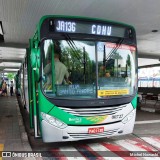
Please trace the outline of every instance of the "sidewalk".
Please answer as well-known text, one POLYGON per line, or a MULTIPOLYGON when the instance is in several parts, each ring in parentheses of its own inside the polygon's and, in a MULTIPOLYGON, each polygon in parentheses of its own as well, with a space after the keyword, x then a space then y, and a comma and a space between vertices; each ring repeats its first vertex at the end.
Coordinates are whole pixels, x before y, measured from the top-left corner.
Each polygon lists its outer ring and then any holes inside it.
MULTIPOLYGON (((27 151, 32 151, 32 150, 28 141, 27 133, 26 133, 22 117, 20 112, 19 107, 17 100, 18 99, 14 96, 9 96, 3 97, 5 96, 0 96, 0 147, 0 151, 22 151, 20 152, 27 151)), ((3 158, 3 160, 6 159, 10 159, 8 158, 3 158)), ((27 158, 21 158, 21 160, 25 159, 27 158)), ((35 158, 30 158, 33 159, 35 158)))

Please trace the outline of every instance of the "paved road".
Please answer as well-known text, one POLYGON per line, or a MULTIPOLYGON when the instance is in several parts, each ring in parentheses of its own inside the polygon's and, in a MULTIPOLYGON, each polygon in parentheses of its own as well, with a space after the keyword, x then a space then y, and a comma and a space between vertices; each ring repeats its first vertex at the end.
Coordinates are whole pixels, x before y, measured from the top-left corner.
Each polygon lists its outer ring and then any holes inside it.
POLYGON ((118 137, 107 138, 92 140, 88 140, 76 142, 57 143, 48 144, 46 144, 39 146, 34 146, 33 148, 35 151, 40 150, 42 151, 42 156, 44 152, 44 158, 42 159, 57 159, 55 158, 62 160, 73 159, 77 159, 84 160, 82 159, 97 160, 104 160, 102 159, 113 160, 115 159, 118 160, 160 160, 160 136, 149 136, 139 137, 136 135, 132 134, 130 135, 118 137), (47 158, 45 158, 45 152, 43 151, 47 151, 47 158), (155 157, 150 157, 150 155, 152 155, 155 157), (159 154, 158 156, 158 152, 159 150, 159 154))
POLYGON ((139 110, 137 114, 136 122, 133 134, 117 137, 88 140, 75 142, 55 143, 44 144, 41 140, 34 140, 33 136, 30 136, 30 140, 33 151, 41 151, 45 154, 43 151, 48 151, 47 158, 43 157, 45 160, 51 159, 52 160, 57 159, 64 160, 71 159, 81 160, 85 159, 92 160, 101 160, 105 159, 110 160, 123 160, 121 159, 128 160, 160 160, 160 114, 144 112, 139 110), (154 157, 148 157, 152 155, 154 157), (159 156, 157 156, 158 154, 159 152, 159 156))

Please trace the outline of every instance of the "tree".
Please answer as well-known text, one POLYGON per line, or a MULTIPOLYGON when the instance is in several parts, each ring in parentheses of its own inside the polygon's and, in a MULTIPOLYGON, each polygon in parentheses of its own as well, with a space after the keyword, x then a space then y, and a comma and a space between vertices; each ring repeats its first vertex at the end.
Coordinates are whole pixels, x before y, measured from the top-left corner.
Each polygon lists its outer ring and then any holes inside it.
POLYGON ((130 66, 131 68, 131 64, 130 55, 127 56, 126 65, 126 78, 128 75, 128 68, 130 68, 131 70, 130 66))
POLYGON ((8 72, 7 77, 9 80, 13 80, 15 75, 14 73, 9 73, 8 72))
POLYGON ((95 68, 93 72, 94 64, 93 60, 92 62, 87 51, 83 48, 84 49, 80 48, 77 47, 76 49, 68 47, 64 47, 62 50, 62 55, 63 55, 61 60, 67 67, 70 72, 71 70, 71 77, 72 82, 85 83, 83 84, 88 83, 91 81, 93 82, 93 79, 95 70, 95 68))
POLYGON ((116 63, 117 67, 116 65, 117 69, 117 73, 116 74, 118 78, 118 66, 119 68, 118 61, 120 59, 122 59, 122 57, 118 52, 114 52, 111 57, 113 59, 117 60, 117 65, 116 63))
POLYGON ((127 56, 126 64, 130 67, 131 64, 130 55, 127 56))

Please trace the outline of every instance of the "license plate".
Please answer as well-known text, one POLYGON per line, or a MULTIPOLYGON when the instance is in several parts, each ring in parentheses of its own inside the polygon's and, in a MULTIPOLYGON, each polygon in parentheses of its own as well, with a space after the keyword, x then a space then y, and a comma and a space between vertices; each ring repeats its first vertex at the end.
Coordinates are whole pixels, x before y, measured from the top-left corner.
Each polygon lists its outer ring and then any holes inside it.
POLYGON ((89 134, 93 134, 100 133, 104 132, 104 127, 98 127, 94 128, 89 128, 88 131, 89 134))

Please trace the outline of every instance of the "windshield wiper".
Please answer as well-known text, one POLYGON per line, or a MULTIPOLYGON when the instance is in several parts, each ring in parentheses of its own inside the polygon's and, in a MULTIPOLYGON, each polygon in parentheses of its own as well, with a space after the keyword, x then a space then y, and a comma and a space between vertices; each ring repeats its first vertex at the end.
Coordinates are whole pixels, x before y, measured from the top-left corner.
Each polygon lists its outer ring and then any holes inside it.
POLYGON ((83 64, 83 73, 84 85, 86 82, 86 54, 85 47, 83 47, 83 60, 81 60, 81 57, 77 54, 78 50, 77 46, 76 45, 69 35, 68 34, 64 34, 65 37, 68 44, 72 50, 74 54, 78 60, 79 61, 81 61, 79 62, 83 64))
POLYGON ((82 63, 84 62, 81 62, 81 56, 80 58, 79 55, 77 53, 78 50, 76 45, 69 35, 66 33, 64 35, 69 46, 73 52, 76 58, 76 59, 82 63))
MULTIPOLYGON (((106 59, 104 56, 105 62, 105 63, 110 59, 114 52, 115 53, 116 52, 123 42, 124 40, 124 38, 121 38, 117 44, 116 42, 116 47, 111 50, 106 59)), ((105 50, 103 51, 105 52, 105 50)), ((104 47, 105 49, 105 46, 104 47)), ((105 54, 105 55, 106 55, 107 54, 105 54)))
POLYGON ((85 47, 83 47, 83 63, 84 67, 83 71, 84 83, 85 85, 86 81, 86 58, 85 47))

